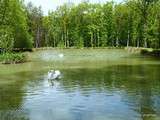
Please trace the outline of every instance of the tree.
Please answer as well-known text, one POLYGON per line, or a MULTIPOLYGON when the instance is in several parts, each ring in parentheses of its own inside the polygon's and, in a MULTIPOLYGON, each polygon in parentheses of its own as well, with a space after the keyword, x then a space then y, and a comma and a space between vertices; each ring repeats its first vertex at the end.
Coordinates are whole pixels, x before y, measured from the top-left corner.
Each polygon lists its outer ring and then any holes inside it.
POLYGON ((8 27, 3 27, 5 28, 0 28, 0 48, 4 48, 6 52, 7 51, 11 51, 14 46, 14 37, 12 33, 13 33, 13 30, 12 29, 8 27))
MULTIPOLYGON (((2 41, 6 41, 6 43, 14 43, 14 45, 11 44, 12 47, 19 48, 31 48, 32 46, 32 41, 31 37, 28 32, 28 28, 26 18, 27 20, 26 14, 24 10, 24 6, 23 1, 17 0, 1 0, 0 9, 0 16, 3 16, 0 19, 1 34, 0 38, 4 40, 2 41)), ((0 47, 4 47, 2 46, 0 46, 0 47)), ((6 49, 8 49, 7 47, 6 49)))
POLYGON ((115 41, 114 37, 115 33, 114 28, 114 18, 113 20, 114 15, 114 11, 113 6, 114 8, 114 4, 113 2, 109 2, 105 4, 104 4, 102 9, 102 13, 101 13, 102 15, 101 26, 102 42, 102 46, 107 46, 105 45, 110 46, 114 46, 114 39, 115 41))
MULTIPOLYGON (((160 8, 160 0, 154 0, 153 1, 147 0, 127 0, 122 3, 107 2, 104 4, 92 4, 85 0, 76 6, 72 3, 67 3, 63 5, 58 7, 55 11, 49 12, 49 16, 43 16, 42 12, 40 8, 35 7, 30 3, 27 8, 29 32, 34 38, 34 43, 35 47, 47 46, 56 47, 58 46, 67 48, 68 47, 79 47, 77 48, 86 47, 99 47, 112 46, 121 47, 128 46, 147 47, 160 48, 160 12, 159 14, 160 8)), ((7 5, 7 1, 5 4, 7 5)), ((4 11, 5 9, 1 10, 4 11)))
POLYGON ((42 7, 37 7, 33 6, 31 2, 29 3, 28 4, 26 8, 27 16, 28 16, 28 20, 27 23, 28 21, 29 31, 32 36, 33 36, 34 40, 33 39, 34 43, 34 47, 38 48, 39 47, 44 46, 42 45, 43 35, 42 37, 43 31, 43 26, 42 28, 43 24, 42 26, 43 22, 43 14, 41 8, 42 7))

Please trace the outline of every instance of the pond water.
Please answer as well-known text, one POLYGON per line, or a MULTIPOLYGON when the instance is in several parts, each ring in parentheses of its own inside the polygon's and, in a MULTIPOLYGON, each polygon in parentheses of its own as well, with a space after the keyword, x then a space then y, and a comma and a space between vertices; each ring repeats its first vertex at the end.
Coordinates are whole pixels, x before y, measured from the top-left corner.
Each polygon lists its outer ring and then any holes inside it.
POLYGON ((81 50, 69 49, 67 50, 46 50, 34 52, 29 55, 31 60, 33 61, 22 64, 14 65, 0 65, 0 120, 160 120, 160 60, 158 59, 147 57, 129 53, 123 50, 109 50, 105 49, 89 50, 81 50), (52 69, 60 70, 62 74, 62 78, 59 80, 47 80, 47 72, 52 69), (58 56, 62 54, 65 56, 58 56))

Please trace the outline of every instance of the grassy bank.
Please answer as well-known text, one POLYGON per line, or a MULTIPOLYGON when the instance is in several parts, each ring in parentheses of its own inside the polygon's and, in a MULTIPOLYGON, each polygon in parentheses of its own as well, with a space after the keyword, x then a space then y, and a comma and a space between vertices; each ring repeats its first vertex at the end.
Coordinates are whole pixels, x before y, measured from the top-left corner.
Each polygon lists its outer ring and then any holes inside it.
POLYGON ((66 48, 52 47, 42 47, 40 48, 33 48, 32 51, 50 50, 65 49, 122 49, 126 50, 130 53, 139 54, 143 55, 147 55, 151 56, 160 57, 160 49, 147 48, 139 47, 85 47, 81 48, 71 47, 66 48))
POLYGON ((141 52, 142 55, 147 55, 151 56, 160 57, 160 49, 142 49, 141 52))
POLYGON ((2 53, 4 54, 0 54, 0 63, 5 64, 14 64, 23 63, 27 61, 27 54, 23 53, 2 53))
POLYGON ((134 53, 138 53, 142 55, 152 56, 156 57, 160 57, 160 49, 147 48, 139 47, 125 47, 125 51, 126 50, 129 52, 134 53))
POLYGON ((52 50, 65 49, 124 49, 124 47, 81 47, 83 48, 71 47, 64 48, 60 47, 41 47, 39 48, 33 48, 32 51, 46 50, 52 50))

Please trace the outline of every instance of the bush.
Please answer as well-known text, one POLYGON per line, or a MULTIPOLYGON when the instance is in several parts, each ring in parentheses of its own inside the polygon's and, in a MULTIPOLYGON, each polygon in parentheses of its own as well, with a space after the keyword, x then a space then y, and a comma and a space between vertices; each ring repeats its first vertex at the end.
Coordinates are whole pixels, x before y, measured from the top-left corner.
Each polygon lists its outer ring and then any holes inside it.
POLYGON ((13 34, 13 30, 12 29, 8 27, 4 27, 0 26, 0 48, 5 49, 5 51, 9 51, 13 48, 14 44, 14 40, 13 36, 12 32, 13 34))
POLYGON ((23 63, 27 61, 27 55, 23 53, 2 53, 4 54, 0 55, 0 62, 3 64, 12 64, 23 63))
POLYGON ((147 55, 148 54, 148 50, 147 49, 143 49, 139 52, 143 55, 147 55))
POLYGON ((75 40, 76 42, 75 41, 75 46, 78 48, 83 48, 84 46, 84 41, 82 37, 78 38, 80 39, 75 40))
POLYGON ((160 57, 160 49, 142 49, 141 52, 142 55, 147 55, 151 56, 160 57))
POLYGON ((58 47, 61 48, 65 48, 64 42, 62 41, 61 40, 58 44, 58 47))

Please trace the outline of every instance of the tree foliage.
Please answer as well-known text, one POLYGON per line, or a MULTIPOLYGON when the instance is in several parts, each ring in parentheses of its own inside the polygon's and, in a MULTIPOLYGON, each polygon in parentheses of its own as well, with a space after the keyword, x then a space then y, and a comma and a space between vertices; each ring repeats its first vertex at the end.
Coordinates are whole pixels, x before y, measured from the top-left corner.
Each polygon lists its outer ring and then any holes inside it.
POLYGON ((33 44, 34 47, 64 47, 62 48, 73 47, 81 48, 84 47, 106 47, 110 46, 115 47, 134 46, 139 47, 145 47, 160 48, 160 0, 127 0, 120 3, 111 2, 107 2, 103 4, 94 4, 87 1, 84 1, 77 5, 70 3, 65 3, 64 5, 60 6, 54 11, 50 11, 47 16, 43 16, 43 11, 42 13, 41 7, 35 7, 32 3, 28 3, 28 5, 24 5, 24 3, 20 0, 1 0, 0 9, 0 43, 1 47, 5 47, 5 43, 6 44, 12 43, 10 47, 16 47, 21 48, 29 47, 33 44), (4 43, 4 45, 1 44, 4 43))
POLYGON ((160 44, 160 16, 160 5, 160 1, 134 0, 128 0, 121 3, 108 2, 104 4, 92 4, 88 2, 83 2, 78 5, 70 4, 65 4, 57 8, 57 10, 50 12, 48 16, 42 21, 45 25, 45 41, 46 45, 55 47, 59 46, 68 47, 102 47, 109 46, 116 47, 127 46, 148 47, 159 48, 160 44), (47 20, 47 25, 45 24, 47 20))
POLYGON ((24 5, 22 1, 18 0, 1 0, 0 3, 0 44, 1 42, 0 47, 3 48, 8 49, 12 49, 13 47, 18 48, 28 48, 32 47, 32 41, 31 37, 28 32, 27 20, 26 13, 24 9, 24 5))

